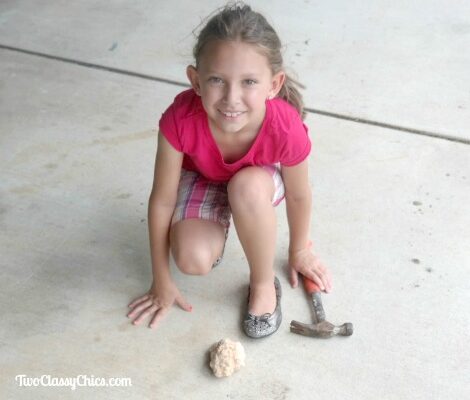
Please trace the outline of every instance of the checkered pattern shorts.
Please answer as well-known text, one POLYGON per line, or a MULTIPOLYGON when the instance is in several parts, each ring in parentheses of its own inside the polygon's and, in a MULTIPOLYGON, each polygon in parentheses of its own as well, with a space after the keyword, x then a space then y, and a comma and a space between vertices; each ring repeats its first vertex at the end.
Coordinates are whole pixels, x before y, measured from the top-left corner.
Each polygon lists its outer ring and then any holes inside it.
MULTIPOLYGON (((220 183, 209 181, 197 172, 182 169, 179 185, 176 205, 172 220, 172 224, 185 219, 203 219, 218 222, 224 226, 227 232, 230 225, 231 212, 228 200, 227 187, 227 183, 220 183)), ((279 167, 276 165, 261 167, 271 174, 275 187, 275 193, 272 200, 273 206, 277 206, 283 200, 285 191, 279 167)))

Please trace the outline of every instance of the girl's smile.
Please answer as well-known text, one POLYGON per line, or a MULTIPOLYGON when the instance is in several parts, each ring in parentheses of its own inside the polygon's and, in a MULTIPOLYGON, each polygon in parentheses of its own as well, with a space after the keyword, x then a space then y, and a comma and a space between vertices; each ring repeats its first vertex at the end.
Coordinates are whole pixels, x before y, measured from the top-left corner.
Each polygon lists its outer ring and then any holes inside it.
POLYGON ((235 112, 225 111, 219 110, 220 113, 224 115, 224 117, 228 120, 234 120, 236 119, 244 113, 245 112, 235 112))

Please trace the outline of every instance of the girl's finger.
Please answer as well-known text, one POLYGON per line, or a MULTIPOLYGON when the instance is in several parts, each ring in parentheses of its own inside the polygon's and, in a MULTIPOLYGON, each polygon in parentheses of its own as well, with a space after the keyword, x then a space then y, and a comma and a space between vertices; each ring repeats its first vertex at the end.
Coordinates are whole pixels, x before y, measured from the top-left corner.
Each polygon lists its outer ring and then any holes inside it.
POLYGON ((325 267, 321 262, 316 264, 316 269, 321 272, 324 273, 328 272, 327 271, 326 267, 325 267))
POLYGON ((331 276, 327 271, 326 278, 326 284, 327 290, 325 291, 330 292, 331 292, 332 288, 332 280, 331 276))
POLYGON ((131 308, 135 306, 134 305, 138 304, 143 301, 149 298, 149 295, 147 294, 145 295, 133 300, 133 301, 127 306, 131 308))
POLYGON ((158 307, 154 305, 152 305, 149 307, 138 316, 133 322, 134 325, 138 325, 150 314, 157 311, 158 309, 158 307))
POLYGON ((162 307, 164 308, 160 308, 157 312, 156 311, 149 325, 149 328, 154 329, 158 324, 166 315, 169 312, 170 308, 171 307, 162 307))
POLYGON ((290 280, 291 286, 292 288, 296 288, 298 285, 298 273, 294 268, 290 267, 290 280))
POLYGON ((183 297, 181 294, 176 297, 176 301, 179 306, 184 310, 188 312, 191 312, 192 310, 192 305, 187 302, 183 297))
POLYGON ((327 268, 322 264, 320 264, 320 269, 321 273, 318 274, 322 280, 325 287, 325 291, 328 292, 330 292, 332 288, 332 283, 331 276, 327 268))
POLYGON ((141 303, 128 313, 127 317, 131 317, 139 313, 154 303, 149 299, 141 303))

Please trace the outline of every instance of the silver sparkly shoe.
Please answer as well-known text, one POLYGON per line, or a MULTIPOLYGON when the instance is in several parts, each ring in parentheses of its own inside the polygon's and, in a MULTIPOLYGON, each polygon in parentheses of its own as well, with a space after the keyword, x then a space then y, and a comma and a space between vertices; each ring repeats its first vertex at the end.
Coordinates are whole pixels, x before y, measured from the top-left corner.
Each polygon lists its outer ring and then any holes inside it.
POLYGON ((246 335, 252 338, 262 338, 270 335, 277 331, 282 321, 281 300, 282 291, 280 283, 276 276, 274 282, 276 294, 276 308, 272 314, 267 313, 261 316, 257 316, 253 315, 247 311, 243 323, 243 328, 246 335))

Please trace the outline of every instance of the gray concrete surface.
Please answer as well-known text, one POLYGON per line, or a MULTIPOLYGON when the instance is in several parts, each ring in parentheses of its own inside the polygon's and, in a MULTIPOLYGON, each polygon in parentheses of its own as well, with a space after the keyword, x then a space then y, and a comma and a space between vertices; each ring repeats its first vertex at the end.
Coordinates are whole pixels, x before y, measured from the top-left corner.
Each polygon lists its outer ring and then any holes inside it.
MULTIPOLYGON (((305 0, 291 0, 287 8, 284 1, 256 0, 251 5, 265 14, 278 30, 285 44, 288 65, 308 88, 305 96, 308 107, 347 116, 383 122, 403 127, 433 132, 453 137, 464 137, 470 141, 470 77, 468 73, 470 40, 470 3, 464 0, 364 1, 337 0, 328 2, 305 0)), ((123 0, 109 2, 90 0, 76 2, 44 0, 39 3, 28 0, 4 0, 0 5, 0 35, 2 44, 139 72, 186 83, 185 66, 192 61, 193 29, 207 14, 226 2, 218 0, 141 1, 133 3, 123 0)))
MULTIPOLYGON (((464 399, 469 392, 470 274, 470 186, 469 145, 312 114, 307 119, 314 145, 311 157, 311 179, 314 191, 314 219, 311 232, 318 253, 334 274, 334 292, 323 299, 330 320, 353 321, 356 329, 353 337, 318 340, 292 335, 288 329, 290 319, 309 320, 307 301, 301 290, 290 289, 284 267, 287 244, 287 226, 283 206, 278 207, 278 249, 275 267, 283 285, 284 322, 277 334, 263 341, 249 340, 239 328, 248 281, 248 268, 234 230, 230 233, 224 262, 207 277, 187 277, 173 268, 174 278, 195 309, 191 315, 175 308, 157 331, 130 325, 125 316, 127 302, 149 287, 150 271, 146 222, 146 203, 151 183, 156 143, 156 120, 181 87, 0 49, 0 266, 1 270, 0 397, 7 399, 121 398, 130 399, 313 399, 464 399), (247 353, 247 367, 229 379, 217 380, 207 367, 207 349, 223 336, 242 341, 247 353), (38 377, 49 374, 55 377, 131 377, 132 387, 99 388, 20 387, 14 376, 38 377)), ((465 2, 453 2, 442 10, 439 2, 413 2, 414 7, 380 1, 369 7, 352 3, 304 2, 305 12, 287 11, 277 1, 269 8, 270 16, 290 42, 302 46, 304 32, 317 32, 321 42, 309 41, 310 56, 322 64, 307 74, 309 66, 288 49, 288 56, 299 73, 319 83, 306 91, 310 106, 379 121, 468 138, 468 76, 462 75, 470 66, 467 53, 458 50, 469 36, 465 2), (441 85, 430 85, 440 68, 421 68, 418 58, 431 62, 442 47, 448 52, 440 67, 460 72, 442 77, 441 85), (360 38, 360 59, 337 49, 354 40, 347 32, 353 24, 360 38), (407 80, 407 100, 391 94, 404 90, 400 70, 416 74, 416 81, 407 80), (371 38, 386 36, 394 43, 384 41, 379 61, 371 38), (358 84, 358 74, 384 84, 372 89, 358 84), (397 48, 415 55, 389 64, 397 48), (397 28, 397 38, 388 31, 393 21, 399 27, 408 20, 406 33, 397 28), (428 106, 421 95, 425 87, 428 99, 439 99, 439 104, 428 106), (364 16, 375 9, 382 10, 382 19, 364 16), (373 71, 359 68, 357 62, 375 66, 373 71), (360 113, 362 100, 367 101, 368 113, 360 113), (440 22, 430 31, 428 21, 440 22), (462 109, 453 107, 462 100, 462 109)), ((181 44, 200 17, 220 2, 129 3, 125 2, 49 2, 5 1, 0 6, 0 43, 182 81, 181 44)), ((255 7, 268 9, 267 2, 254 2, 255 7)))

